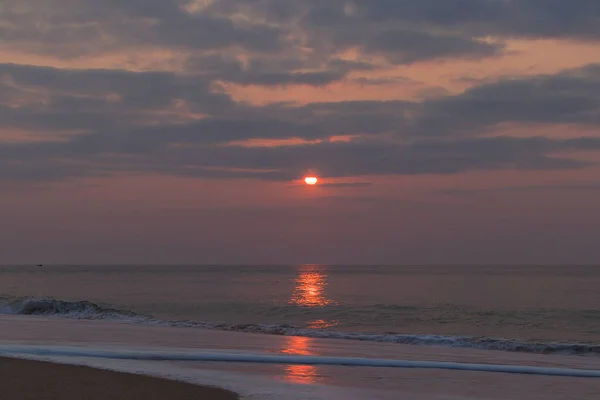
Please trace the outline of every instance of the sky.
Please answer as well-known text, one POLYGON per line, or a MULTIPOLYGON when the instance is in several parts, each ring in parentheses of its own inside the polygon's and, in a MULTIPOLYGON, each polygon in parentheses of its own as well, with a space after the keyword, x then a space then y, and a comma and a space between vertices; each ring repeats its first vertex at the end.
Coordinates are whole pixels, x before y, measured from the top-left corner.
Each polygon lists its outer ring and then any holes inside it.
POLYGON ((600 264, 600 2, 594 0, 162 0, 0 0, 0 222, 0 264, 52 263, 61 264, 196 264, 272 264, 319 263, 346 264, 600 264), (314 174, 322 180, 313 188, 302 183, 303 177, 314 174))

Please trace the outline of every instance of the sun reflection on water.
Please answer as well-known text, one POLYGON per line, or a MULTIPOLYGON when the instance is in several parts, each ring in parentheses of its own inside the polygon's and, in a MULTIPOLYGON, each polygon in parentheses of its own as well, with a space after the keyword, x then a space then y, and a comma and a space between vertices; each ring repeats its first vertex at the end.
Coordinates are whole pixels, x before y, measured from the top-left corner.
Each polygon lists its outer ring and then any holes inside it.
MULTIPOLYGON (((336 305, 336 302, 328 298, 326 294, 326 289, 328 282, 328 275, 325 267, 317 265, 304 265, 299 268, 299 272, 295 281, 295 285, 293 293, 288 303, 292 305, 317 309, 325 306, 336 305)), ((285 365, 284 369, 287 379, 292 382, 310 384, 318 382, 319 376, 317 367, 309 365, 285 365)), ((282 351, 282 353, 293 355, 316 355, 310 348, 312 342, 312 338, 302 337, 287 337, 286 347, 282 351)), ((336 325, 336 321, 328 321, 322 318, 315 318, 314 320, 307 323, 306 327, 314 329, 325 329, 336 325)))
MULTIPOLYGON (((286 379, 292 382, 296 383, 313 384, 317 382, 318 378, 318 371, 317 367, 310 365, 285 365, 284 370, 286 374, 286 379)), ((282 353, 293 355, 315 355, 310 349, 311 339, 306 337, 287 337, 286 348, 282 349, 282 353)))
POLYGON ((318 307, 335 304, 336 303, 326 297, 325 288, 326 290, 328 276, 324 267, 316 265, 305 265, 300 267, 300 271, 295 283, 295 288, 289 303, 301 306, 310 307, 318 307))
POLYGON ((337 321, 328 321, 321 319, 316 319, 318 320, 311 321, 307 324, 307 328, 314 329, 325 329, 333 327, 334 327, 339 324, 338 323, 337 321))

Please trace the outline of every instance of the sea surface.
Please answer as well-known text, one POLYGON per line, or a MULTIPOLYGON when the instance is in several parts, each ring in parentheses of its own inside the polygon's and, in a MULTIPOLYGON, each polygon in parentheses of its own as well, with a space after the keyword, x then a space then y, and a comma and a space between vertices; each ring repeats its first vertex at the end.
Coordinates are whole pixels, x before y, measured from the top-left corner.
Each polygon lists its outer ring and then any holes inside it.
POLYGON ((338 266, 314 265, 272 266, 123 266, 0 266, 0 355, 62 362, 165 377, 228 388, 240 393, 242 400, 554 400, 600 398, 600 266, 338 266))
POLYGON ((0 314, 41 315, 75 319, 96 319, 123 320, 137 323, 297 336, 502 350, 539 353, 600 354, 600 266, 336 266, 314 265, 272 266, 8 266, 0 267, 0 314))

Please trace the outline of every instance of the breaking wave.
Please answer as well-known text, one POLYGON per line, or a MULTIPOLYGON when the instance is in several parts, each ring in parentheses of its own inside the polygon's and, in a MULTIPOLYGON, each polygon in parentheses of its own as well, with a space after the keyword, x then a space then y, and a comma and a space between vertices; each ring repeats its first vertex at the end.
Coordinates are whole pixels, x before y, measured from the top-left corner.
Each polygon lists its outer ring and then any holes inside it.
POLYGON ((27 315, 56 316, 75 319, 99 320, 103 319, 116 320, 147 320, 148 318, 128 310, 121 310, 87 301, 74 301, 58 300, 50 298, 26 298, 6 301, 0 308, 0 314, 27 315))
POLYGON ((0 314, 53 316, 74 319, 97 320, 111 320, 152 325, 197 328, 278 335, 380 342, 427 346, 437 346, 507 351, 514 352, 546 354, 600 355, 600 344, 593 343, 555 342, 540 342, 488 337, 431 335, 421 334, 402 334, 390 333, 374 334, 303 328, 287 324, 233 324, 217 322, 186 321, 170 321, 157 319, 129 310, 124 310, 88 301, 71 301, 48 298, 27 298, 23 299, 5 299, 4 304, 0 306, 0 314))
POLYGON ((277 355, 222 353, 213 353, 188 351, 184 352, 120 351, 101 349, 89 349, 49 346, 0 346, 0 354, 40 357, 86 357, 110 359, 153 361, 196 361, 276 364, 307 365, 361 366, 368 367, 438 369, 461 371, 472 371, 519 374, 573 377, 592 378, 600 378, 600 371, 595 370, 511 365, 459 363, 452 362, 421 361, 348 357, 333 357, 298 355, 277 355))

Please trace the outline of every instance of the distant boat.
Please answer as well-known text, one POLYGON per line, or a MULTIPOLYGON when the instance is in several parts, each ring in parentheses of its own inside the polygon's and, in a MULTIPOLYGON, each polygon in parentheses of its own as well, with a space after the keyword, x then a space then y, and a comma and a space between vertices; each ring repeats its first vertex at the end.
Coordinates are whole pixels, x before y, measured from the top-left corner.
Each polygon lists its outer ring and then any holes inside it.
POLYGON ((42 265, 44 264, 38 264, 35 266, 40 267, 44 266, 42 265))

